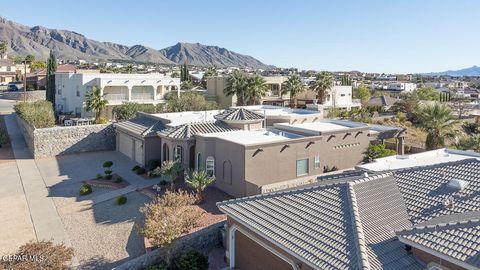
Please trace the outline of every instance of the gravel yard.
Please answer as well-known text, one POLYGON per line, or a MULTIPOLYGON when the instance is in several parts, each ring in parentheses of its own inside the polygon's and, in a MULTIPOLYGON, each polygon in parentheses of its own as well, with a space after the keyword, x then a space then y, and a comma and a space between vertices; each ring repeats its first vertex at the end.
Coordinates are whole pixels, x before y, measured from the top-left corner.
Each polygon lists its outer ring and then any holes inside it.
POLYGON ((124 259, 136 257, 144 253, 143 238, 139 236, 133 227, 135 222, 141 223, 143 217, 139 212, 139 208, 149 201, 149 198, 137 192, 133 192, 127 195, 128 201, 125 205, 120 206, 116 204, 115 199, 93 205, 93 207, 85 210, 68 212, 64 211, 60 213, 62 221, 72 244, 75 250, 75 254, 79 262, 82 266, 81 269, 110 269, 116 265, 120 264, 124 259))

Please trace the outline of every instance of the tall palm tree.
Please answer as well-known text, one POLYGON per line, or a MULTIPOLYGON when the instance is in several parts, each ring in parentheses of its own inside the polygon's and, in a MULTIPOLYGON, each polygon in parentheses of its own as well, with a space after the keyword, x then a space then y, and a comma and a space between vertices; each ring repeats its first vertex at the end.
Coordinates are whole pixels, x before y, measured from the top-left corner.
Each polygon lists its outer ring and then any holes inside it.
POLYGON ((103 110, 105 109, 108 102, 107 100, 103 99, 100 88, 96 86, 93 86, 92 89, 85 94, 85 99, 86 107, 87 111, 94 111, 95 113, 95 117, 97 123, 99 119, 103 110))
POLYGON ((245 97, 246 101, 248 105, 255 105, 257 100, 260 100, 266 93, 268 88, 265 79, 260 75, 256 74, 247 78, 247 89, 245 97))
POLYGON ((301 77, 297 74, 293 74, 287 78, 289 79, 282 84, 282 90, 281 95, 289 93, 290 95, 290 105, 292 102, 292 98, 293 100, 294 106, 296 109, 297 105, 297 100, 296 96, 305 90, 305 86, 303 82, 301 77))
POLYGON ((418 113, 418 119, 420 128, 424 130, 427 134, 425 145, 427 150, 437 149, 440 148, 445 147, 446 143, 445 138, 451 138, 455 137, 454 125, 455 121, 453 117, 449 108, 442 105, 436 104, 432 106, 427 106, 420 109, 418 113))
POLYGON ((311 87, 312 90, 317 93, 317 100, 320 104, 324 104, 327 93, 333 86, 334 84, 334 78, 332 74, 328 72, 324 71, 323 71, 318 74, 317 75, 315 80, 311 87))
POLYGON ((244 105, 245 99, 246 94, 248 85, 247 84, 247 75, 243 72, 239 71, 235 71, 231 74, 230 74, 227 80, 226 89, 225 87, 224 92, 227 96, 231 96, 236 95, 237 99, 237 105, 241 105, 240 106, 244 105))

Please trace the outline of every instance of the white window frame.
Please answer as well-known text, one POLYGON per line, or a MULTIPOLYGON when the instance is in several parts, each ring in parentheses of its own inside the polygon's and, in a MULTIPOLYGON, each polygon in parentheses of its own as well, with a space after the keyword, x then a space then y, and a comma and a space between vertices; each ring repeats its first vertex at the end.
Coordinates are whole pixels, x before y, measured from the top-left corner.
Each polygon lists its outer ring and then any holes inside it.
POLYGON ((176 147, 175 145, 174 152, 174 161, 175 161, 183 162, 183 147, 179 145, 177 145, 176 147))
POLYGON ((215 175, 215 158, 213 156, 209 156, 206 158, 205 165, 205 171, 208 175, 213 176, 215 175))
POLYGON ((319 155, 318 155, 314 157, 314 167, 315 169, 319 169, 321 166, 321 160, 319 155))

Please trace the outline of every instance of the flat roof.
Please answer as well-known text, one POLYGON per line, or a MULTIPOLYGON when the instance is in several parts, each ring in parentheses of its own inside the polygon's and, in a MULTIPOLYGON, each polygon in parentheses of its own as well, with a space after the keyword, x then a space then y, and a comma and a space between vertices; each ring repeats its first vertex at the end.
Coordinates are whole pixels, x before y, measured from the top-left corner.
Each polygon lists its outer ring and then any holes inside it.
POLYGON ((456 150, 443 148, 439 149, 410 155, 399 155, 376 159, 374 162, 356 166, 358 168, 370 171, 379 171, 394 170, 406 168, 433 165, 443 163, 456 161, 475 158, 480 161, 480 154, 475 152, 456 150))
POLYGON ((286 107, 277 106, 269 105, 254 105, 250 106, 243 106, 231 107, 234 108, 243 108, 269 117, 270 116, 295 116, 316 115, 314 114, 322 115, 322 112, 318 111, 302 109, 294 109, 286 107))
POLYGON ((260 129, 258 130, 242 130, 226 132, 205 134, 198 135, 205 137, 213 137, 245 145, 275 142, 281 141, 298 138, 302 138, 304 136, 297 134, 295 134, 274 129, 260 129))
POLYGON ((184 124, 197 122, 210 121, 215 121, 214 116, 222 112, 224 110, 211 110, 207 111, 190 111, 184 112, 164 113, 150 114, 159 119, 167 120, 169 123, 166 124, 167 126, 172 127, 184 124))
POLYGON ((307 123, 298 124, 280 123, 275 123, 274 126, 280 129, 282 129, 310 134, 315 135, 319 135, 326 132, 345 131, 354 128, 368 128, 367 124, 357 123, 351 123, 350 121, 332 120, 323 120, 323 121, 307 123))

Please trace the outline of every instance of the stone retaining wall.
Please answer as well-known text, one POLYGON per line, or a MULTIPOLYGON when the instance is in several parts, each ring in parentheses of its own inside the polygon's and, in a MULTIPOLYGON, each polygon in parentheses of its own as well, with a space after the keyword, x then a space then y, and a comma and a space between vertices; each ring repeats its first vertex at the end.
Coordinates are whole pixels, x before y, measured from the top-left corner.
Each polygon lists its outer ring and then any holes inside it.
MULTIPOLYGON (((190 250, 196 250, 202 253, 207 254, 212 249, 221 245, 222 240, 221 229, 226 222, 224 221, 212 225, 199 231, 193 233, 176 240, 171 249, 171 258, 177 257, 190 250)), ((132 270, 143 269, 151 265, 157 264, 165 258, 165 249, 159 248, 126 262, 112 269, 121 270, 127 270, 134 269, 132 270)))
POLYGON ((115 143, 116 143, 114 126, 111 124, 96 125, 46 128, 35 129, 23 120, 17 116, 17 122, 22 132, 28 147, 35 158, 50 157, 59 155, 97 151, 106 151, 115 150, 115 143))
MULTIPOLYGON (((38 90, 34 91, 27 91, 26 94, 26 100, 28 101, 32 101, 45 100, 46 98, 46 91, 44 90, 38 90)), ((5 99, 16 100, 23 101, 24 99, 23 100, 24 93, 21 91, 17 92, 3 92, 1 96, 5 99)))

